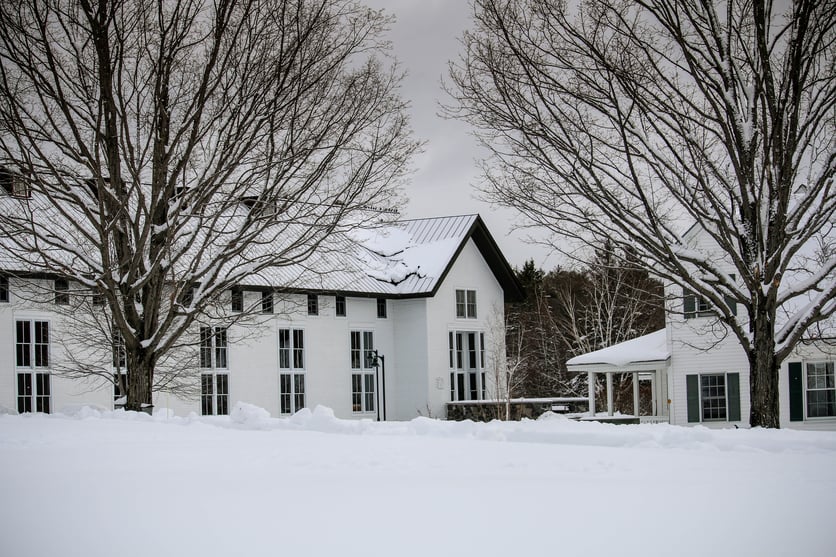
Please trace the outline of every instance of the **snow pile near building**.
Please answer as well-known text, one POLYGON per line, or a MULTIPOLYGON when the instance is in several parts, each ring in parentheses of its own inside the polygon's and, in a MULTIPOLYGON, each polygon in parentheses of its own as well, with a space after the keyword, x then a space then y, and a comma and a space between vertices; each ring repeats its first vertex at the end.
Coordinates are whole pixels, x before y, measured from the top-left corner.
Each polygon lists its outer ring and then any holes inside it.
POLYGON ((272 556, 277 554, 385 556, 558 554, 640 556, 664 553, 684 557, 711 555, 831 556, 836 545, 831 509, 836 487, 836 433, 756 430, 716 430, 658 425, 626 426, 575 422, 556 415, 517 423, 444 422, 426 418, 390 423, 338 420, 330 409, 317 407, 283 419, 271 418, 257 406, 237 404, 230 417, 174 417, 160 410, 153 415, 79 407, 64 415, 0 415, 0 554, 21 557, 52 555, 119 556, 222 555, 272 556))

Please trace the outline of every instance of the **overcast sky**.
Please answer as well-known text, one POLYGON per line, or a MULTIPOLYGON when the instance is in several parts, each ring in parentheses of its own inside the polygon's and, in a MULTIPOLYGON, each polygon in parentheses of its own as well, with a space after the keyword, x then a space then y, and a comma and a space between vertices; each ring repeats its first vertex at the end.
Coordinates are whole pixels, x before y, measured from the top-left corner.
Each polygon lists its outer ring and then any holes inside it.
POLYGON ((460 47, 459 39, 463 31, 470 26, 470 8, 468 0, 364 0, 371 7, 384 9, 398 18, 389 35, 395 55, 408 74, 403 84, 402 95, 411 102, 412 124, 416 137, 426 143, 424 150, 414 161, 415 172, 408 187, 409 205, 401 212, 408 218, 480 213, 511 264, 520 267, 529 257, 549 271, 557 262, 557 257, 547 258, 548 252, 545 248, 522 242, 521 237, 525 234, 511 232, 515 213, 503 208, 496 208, 478 200, 474 185, 480 179, 476 161, 481 155, 476 140, 470 135, 468 125, 459 121, 446 120, 438 115, 440 101, 447 101, 441 86, 442 77, 446 79, 448 61, 458 58, 460 47))

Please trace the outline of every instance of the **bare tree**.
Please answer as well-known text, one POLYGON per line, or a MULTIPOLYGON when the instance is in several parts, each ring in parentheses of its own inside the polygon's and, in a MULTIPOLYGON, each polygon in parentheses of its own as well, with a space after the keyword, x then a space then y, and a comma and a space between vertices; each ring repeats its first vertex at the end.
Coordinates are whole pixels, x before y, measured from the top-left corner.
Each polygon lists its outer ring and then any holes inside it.
POLYGON ((475 28, 464 36, 465 56, 451 68, 455 115, 475 124, 492 156, 484 188, 489 199, 519 209, 534 224, 563 237, 589 243, 607 237, 616 246, 630 247, 662 278, 702 296, 741 344, 750 362, 751 426, 779 426, 778 366, 805 334, 836 311, 836 256, 833 251, 836 151, 834 112, 836 105, 836 2, 832 0, 794 0, 786 6, 763 0, 728 0, 724 2, 692 2, 684 0, 591 0, 573 5, 558 0, 475 0, 475 28), (712 244, 709 249, 695 249, 686 241, 683 223, 690 223, 712 244), (737 304, 746 310, 735 315, 737 304))
POLYGON ((504 420, 511 421, 511 401, 515 396, 519 396, 524 378, 520 372, 525 364, 526 357, 523 353, 524 339, 527 333, 522 323, 511 324, 500 308, 493 307, 487 323, 489 332, 488 363, 493 383, 497 405, 497 417, 503 416, 499 404, 504 405, 504 420))
POLYGON ((375 208, 393 208, 404 167, 417 146, 410 138, 402 100, 396 95, 401 73, 383 62, 387 45, 380 39, 390 19, 349 0, 98 0, 11 0, 0 5, 0 159, 10 194, 0 201, 0 230, 6 250, 20 270, 64 276, 103 295, 113 326, 124 340, 128 378, 127 409, 136 410, 150 404, 156 366, 223 291, 270 269, 304 263, 347 229, 380 218, 375 208))

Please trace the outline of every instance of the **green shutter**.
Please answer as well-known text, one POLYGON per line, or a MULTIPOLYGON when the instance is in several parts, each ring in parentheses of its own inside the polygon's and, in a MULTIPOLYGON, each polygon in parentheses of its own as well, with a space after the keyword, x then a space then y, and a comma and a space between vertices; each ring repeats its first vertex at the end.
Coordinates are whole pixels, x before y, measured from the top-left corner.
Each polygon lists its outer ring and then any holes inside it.
POLYGON ((728 373, 726 377, 727 387, 727 395, 728 421, 732 422, 741 420, 740 399, 739 373, 728 373))
POLYGON ((686 319, 691 318, 696 316, 696 297, 694 293, 688 289, 683 289, 683 293, 684 315, 686 319))
POLYGON ((700 422, 700 416, 699 383, 699 375, 686 375, 687 401, 687 414, 689 423, 696 422, 700 422))
POLYGON ((801 362, 791 362, 788 364, 789 386, 790 421, 803 421, 804 417, 803 404, 803 393, 802 372, 803 370, 801 362))

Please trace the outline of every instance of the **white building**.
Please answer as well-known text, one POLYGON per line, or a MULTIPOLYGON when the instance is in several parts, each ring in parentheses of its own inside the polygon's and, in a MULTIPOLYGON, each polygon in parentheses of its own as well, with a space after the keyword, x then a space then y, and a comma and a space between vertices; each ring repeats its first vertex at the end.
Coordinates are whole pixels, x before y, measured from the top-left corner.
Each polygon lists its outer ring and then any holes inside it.
MULTIPOLYGON (((670 285, 666 290, 667 307, 665 329, 616 345, 570 359, 567 363, 569 371, 588 374, 589 385, 593 385, 599 374, 605 374, 608 385, 606 402, 594 400, 594 389, 590 389, 590 406, 593 412, 606 408, 607 414, 615 419, 611 392, 613 374, 632 373, 640 380, 633 385, 638 386, 642 380, 650 381, 653 403, 653 416, 639 416, 641 422, 662 421, 680 425, 703 425, 711 427, 748 427, 750 408, 749 364, 745 353, 736 338, 715 316, 708 305, 696 295, 670 285)), ((781 365, 779 378, 780 426, 786 428, 836 430, 836 376, 833 371, 836 360, 836 339, 800 343, 791 355, 781 365)), ((697 249, 710 249, 693 228, 685 238, 697 249)), ((638 400, 639 392, 635 388, 633 397, 638 400)), ((738 313, 738 319, 746 318, 738 313)))
MULTIPOLYGON (((350 264, 323 270, 310 277, 261 276, 229 293, 218 313, 228 315, 256 305, 260 312, 230 325, 208 322, 196 327, 190 367, 181 374, 193 387, 177 394, 156 392, 154 407, 167 407, 178 413, 225 414, 237 400, 254 404, 277 416, 321 404, 332 408, 340 418, 409 419, 419 415, 444 416, 446 401, 482 399, 492 395, 490 374, 485 373, 491 359, 492 335, 503 333, 491 324, 503 322, 503 302, 521 297, 521 288, 512 270, 478 215, 400 221, 384 232, 368 233, 350 264)), ((104 369, 107 376, 121 369, 118 352, 111 357, 109 345, 99 356, 70 355, 64 338, 72 338, 74 331, 67 330, 67 308, 73 309, 74 286, 58 277, 31 274, 7 267, 0 278, 0 408, 13 412, 50 411, 85 404, 111 409, 120 395, 106 377, 71 378, 72 372, 87 366, 104 369)))

